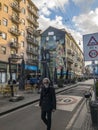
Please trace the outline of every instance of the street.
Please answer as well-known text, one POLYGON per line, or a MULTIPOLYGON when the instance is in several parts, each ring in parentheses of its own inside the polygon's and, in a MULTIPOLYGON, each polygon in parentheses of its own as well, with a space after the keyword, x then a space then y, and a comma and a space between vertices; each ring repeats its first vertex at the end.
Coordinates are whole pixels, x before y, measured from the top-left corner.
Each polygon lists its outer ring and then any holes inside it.
MULTIPOLYGON (((74 113, 76 112, 78 108, 81 103, 84 96, 85 91, 86 91, 90 89, 90 86, 86 86, 81 85, 77 87, 76 87, 61 93, 62 94, 57 94, 57 109, 54 113, 53 111, 52 122, 52 129, 50 130, 65 130, 66 127, 72 118, 74 113)), ((37 104, 33 104, 25 107, 13 112, 6 115, 0 117, 0 129, 3 130, 28 130, 46 130, 46 128, 40 117, 40 108, 38 106, 38 102, 37 104)))

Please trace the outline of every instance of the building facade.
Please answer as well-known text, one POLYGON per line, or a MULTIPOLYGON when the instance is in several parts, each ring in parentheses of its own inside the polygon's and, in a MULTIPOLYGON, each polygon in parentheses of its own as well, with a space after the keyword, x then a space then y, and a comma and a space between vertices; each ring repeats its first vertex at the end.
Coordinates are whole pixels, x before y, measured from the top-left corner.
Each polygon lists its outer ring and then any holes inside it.
POLYGON ((50 74, 51 72, 53 77, 53 75, 54 69, 57 68, 57 74, 60 75, 61 70, 63 67, 63 74, 69 79, 73 79, 75 77, 79 78, 80 77, 83 75, 83 70, 84 64, 83 57, 83 53, 72 36, 68 32, 63 29, 58 29, 50 26, 50 27, 47 28, 41 35, 41 47, 43 47, 49 49, 51 57, 51 61, 49 66, 50 70, 50 74))
POLYGON ((38 24, 38 9, 34 3, 30 0, 0 0, 0 31, 1 33, 0 38, 0 83, 4 83, 7 82, 10 77, 9 76, 9 68, 8 59, 9 57, 12 58, 11 63, 12 77, 13 79, 17 79, 19 75, 20 71, 19 64, 21 64, 21 57, 24 58, 25 64, 25 71, 27 71, 29 73, 35 73, 36 70, 37 72, 38 64, 38 55, 39 43, 37 40, 39 33, 37 29, 39 25, 38 24))

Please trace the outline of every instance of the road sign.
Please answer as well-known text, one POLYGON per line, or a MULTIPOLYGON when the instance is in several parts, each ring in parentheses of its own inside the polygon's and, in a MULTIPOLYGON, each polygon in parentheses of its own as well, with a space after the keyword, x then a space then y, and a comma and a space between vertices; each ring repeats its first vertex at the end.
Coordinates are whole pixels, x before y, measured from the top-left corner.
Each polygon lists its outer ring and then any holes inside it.
POLYGON ((98 45, 98 43, 94 37, 92 36, 89 41, 87 45, 87 46, 91 46, 98 45))
POLYGON ((98 60, 98 33, 92 33, 94 34, 89 34, 83 35, 83 45, 84 57, 85 61, 93 61, 91 60, 95 61, 93 60, 98 60))
POLYGON ((92 58, 93 58, 97 57, 98 53, 96 50, 92 50, 89 52, 89 56, 92 58))

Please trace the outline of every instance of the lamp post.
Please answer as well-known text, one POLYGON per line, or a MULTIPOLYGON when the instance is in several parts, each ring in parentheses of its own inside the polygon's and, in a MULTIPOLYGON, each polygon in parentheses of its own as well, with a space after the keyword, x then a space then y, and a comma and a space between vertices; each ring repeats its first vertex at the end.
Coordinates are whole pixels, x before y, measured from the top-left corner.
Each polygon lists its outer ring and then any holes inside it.
POLYGON ((24 80, 24 76, 25 64, 24 58, 22 56, 21 69, 21 74, 20 79, 19 86, 21 90, 24 90, 25 83, 24 80))
POLYGON ((11 90, 11 96, 14 97, 13 85, 12 78, 11 65, 11 58, 9 56, 8 60, 9 64, 9 68, 10 78, 9 82, 11 90))
MULTIPOLYGON (((14 96, 14 90, 13 86, 14 82, 12 80, 12 76, 11 65, 11 61, 14 59, 22 59, 22 66, 23 64, 22 68, 23 66, 22 71, 23 76, 24 74, 24 64, 25 66, 23 57, 10 57, 8 58, 9 66, 9 70, 10 78, 9 82, 11 90, 11 95, 12 99, 11 97, 10 101, 17 101, 23 99, 23 96, 14 96)), ((24 83, 24 80, 21 81, 24 83)))

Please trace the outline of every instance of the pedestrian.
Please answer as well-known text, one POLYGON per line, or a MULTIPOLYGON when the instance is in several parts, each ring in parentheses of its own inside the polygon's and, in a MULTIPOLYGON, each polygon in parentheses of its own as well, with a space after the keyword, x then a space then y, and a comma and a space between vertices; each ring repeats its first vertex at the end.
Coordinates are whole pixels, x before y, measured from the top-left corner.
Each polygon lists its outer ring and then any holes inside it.
POLYGON ((43 84, 41 89, 40 98, 39 106, 41 107, 41 118, 46 125, 47 126, 47 130, 51 130, 51 120, 52 112, 56 110, 56 97, 54 88, 50 85, 50 80, 48 78, 44 78, 42 82, 43 84))

